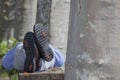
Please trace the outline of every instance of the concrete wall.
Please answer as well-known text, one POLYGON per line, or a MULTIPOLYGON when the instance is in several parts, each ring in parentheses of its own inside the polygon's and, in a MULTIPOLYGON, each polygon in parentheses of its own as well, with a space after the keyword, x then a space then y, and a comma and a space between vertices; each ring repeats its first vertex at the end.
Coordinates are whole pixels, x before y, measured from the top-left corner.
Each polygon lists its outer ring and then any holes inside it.
POLYGON ((52 4, 51 20, 50 37, 50 41, 51 43, 54 47, 59 49, 64 55, 65 57, 66 55, 67 43, 68 29, 69 15, 70 4, 70 0, 51 0, 53 1, 52 4))
POLYGON ((71 6, 70 19, 69 33, 68 40, 68 48, 66 60, 66 69, 65 74, 66 72, 65 80, 120 80, 120 75, 119 77, 120 71, 120 26, 120 1, 118 0, 72 0, 71 6))
POLYGON ((21 31, 20 38, 21 41, 24 37, 25 33, 29 31, 33 31, 33 27, 35 23, 36 18, 37 6, 37 0, 32 1, 34 0, 32 0, 28 1, 30 0, 25 0, 23 6, 24 10, 23 11, 23 19, 21 31))

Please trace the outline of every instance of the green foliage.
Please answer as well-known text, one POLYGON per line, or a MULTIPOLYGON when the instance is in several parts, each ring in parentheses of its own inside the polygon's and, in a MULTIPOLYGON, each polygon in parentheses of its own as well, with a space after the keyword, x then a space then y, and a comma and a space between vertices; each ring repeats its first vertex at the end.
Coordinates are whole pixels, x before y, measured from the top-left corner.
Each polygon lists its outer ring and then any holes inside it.
POLYGON ((0 65, 0 77, 8 77, 9 76, 8 72, 4 70, 1 64, 0 65))
POLYGON ((10 80, 18 80, 18 71, 14 69, 8 73, 10 78, 12 79, 10 80))
MULTIPOLYGON (((3 59, 2 58, 5 54, 5 53, 16 45, 18 41, 14 38, 10 38, 8 41, 2 40, 4 41, 0 42, 0 59, 3 59)), ((1 60, 0 61, 0 77, 11 77, 12 79, 13 80, 17 80, 18 79, 17 72, 16 70, 8 71, 7 71, 3 68, 1 64, 1 60)))
POLYGON ((18 80, 18 73, 15 74, 11 76, 11 80, 18 80))
POLYGON ((7 51, 12 48, 17 44, 17 40, 13 38, 11 38, 7 41, 2 41, 0 44, 0 58, 4 56, 7 51))
POLYGON ((7 78, 5 77, 10 77, 11 80, 18 80, 18 74, 17 70, 13 69, 12 71, 6 71, 1 65, 0 63, 0 77, 2 77, 7 78))

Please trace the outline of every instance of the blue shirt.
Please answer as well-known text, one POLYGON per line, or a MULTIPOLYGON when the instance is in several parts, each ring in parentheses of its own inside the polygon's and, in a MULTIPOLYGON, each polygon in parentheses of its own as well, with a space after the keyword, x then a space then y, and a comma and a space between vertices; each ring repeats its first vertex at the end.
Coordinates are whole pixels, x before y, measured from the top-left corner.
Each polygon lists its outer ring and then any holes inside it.
MULTIPOLYGON (((2 66, 7 70, 12 70, 14 67, 14 56, 16 48, 16 47, 20 45, 20 43, 18 43, 14 48, 9 50, 4 56, 2 60, 2 66)), ((54 54, 55 60, 54 67, 61 67, 64 63, 65 61, 63 55, 56 49, 51 46, 50 47, 53 51, 55 55, 54 54)))

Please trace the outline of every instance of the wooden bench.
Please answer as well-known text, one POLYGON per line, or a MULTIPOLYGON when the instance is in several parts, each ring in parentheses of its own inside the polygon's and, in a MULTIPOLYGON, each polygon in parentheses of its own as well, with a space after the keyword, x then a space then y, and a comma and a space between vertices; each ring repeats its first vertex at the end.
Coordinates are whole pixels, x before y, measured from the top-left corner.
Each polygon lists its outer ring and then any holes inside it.
POLYGON ((64 71, 60 68, 55 68, 42 72, 28 73, 20 73, 18 74, 19 80, 64 80, 64 71))

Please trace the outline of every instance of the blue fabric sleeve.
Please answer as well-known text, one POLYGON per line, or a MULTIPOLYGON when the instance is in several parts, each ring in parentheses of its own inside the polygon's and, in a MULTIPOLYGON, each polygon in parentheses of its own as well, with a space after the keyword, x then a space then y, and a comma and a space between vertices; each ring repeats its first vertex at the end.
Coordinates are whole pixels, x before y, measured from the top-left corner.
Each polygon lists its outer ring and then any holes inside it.
POLYGON ((50 45, 49 45, 52 50, 54 54, 55 60, 54 67, 59 67, 63 66, 63 65, 65 61, 64 57, 62 53, 60 53, 60 51, 54 48, 50 45))
POLYGON ((61 53, 56 49, 54 49, 55 53, 55 62, 54 67, 59 67, 63 66, 63 65, 65 61, 63 54, 61 53))
MULTIPOLYGON (((12 70, 13 69, 14 57, 16 46, 14 48, 9 50, 4 56, 2 59, 2 66, 7 70, 12 70)), ((18 44, 17 43, 17 45, 18 45, 18 44)))

